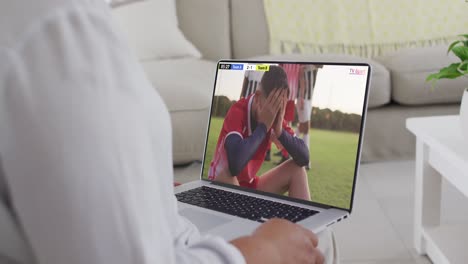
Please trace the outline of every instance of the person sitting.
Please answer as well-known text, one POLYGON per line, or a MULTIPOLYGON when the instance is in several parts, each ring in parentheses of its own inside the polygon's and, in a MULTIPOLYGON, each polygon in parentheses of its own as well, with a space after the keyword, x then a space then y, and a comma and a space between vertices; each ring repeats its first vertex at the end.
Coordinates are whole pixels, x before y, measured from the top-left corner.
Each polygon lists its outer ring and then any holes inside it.
POLYGON ((234 184, 267 192, 281 194, 288 192, 289 196, 300 199, 310 200, 310 192, 306 172, 304 168, 309 162, 309 151, 302 139, 295 137, 293 131, 284 120, 286 105, 288 98, 288 83, 286 73, 281 67, 272 65, 263 75, 258 88, 256 92, 246 98, 242 98, 231 106, 224 120, 208 175, 209 179, 226 183, 234 184), (263 163, 268 147, 272 140, 279 142, 290 154, 292 159, 281 164, 260 176, 256 175, 263 163))

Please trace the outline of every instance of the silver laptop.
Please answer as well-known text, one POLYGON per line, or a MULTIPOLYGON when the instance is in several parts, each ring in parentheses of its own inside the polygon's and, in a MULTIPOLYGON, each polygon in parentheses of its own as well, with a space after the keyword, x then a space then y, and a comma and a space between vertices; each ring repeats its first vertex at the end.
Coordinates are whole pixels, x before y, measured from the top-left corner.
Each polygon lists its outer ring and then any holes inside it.
POLYGON ((329 63, 286 61, 238 61, 225 60, 218 61, 200 180, 184 184, 175 188, 180 214, 188 218, 204 233, 216 234, 229 240, 250 233, 258 226, 272 218, 281 218, 289 220, 318 233, 327 227, 348 217, 352 211, 354 194, 358 172, 366 113, 370 74, 370 65, 360 63, 329 63), (284 111, 279 111, 270 129, 259 121, 261 109, 267 104, 273 104, 272 95, 278 89, 284 92, 283 103, 279 104, 284 111))

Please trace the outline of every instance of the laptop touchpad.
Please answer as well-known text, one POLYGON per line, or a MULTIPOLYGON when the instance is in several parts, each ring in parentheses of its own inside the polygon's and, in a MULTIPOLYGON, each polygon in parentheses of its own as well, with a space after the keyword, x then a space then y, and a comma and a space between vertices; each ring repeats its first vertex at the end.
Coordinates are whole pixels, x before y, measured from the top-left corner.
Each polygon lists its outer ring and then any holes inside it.
POLYGON ((232 221, 232 219, 213 214, 192 208, 186 208, 178 212, 188 219, 203 233, 218 226, 232 221))

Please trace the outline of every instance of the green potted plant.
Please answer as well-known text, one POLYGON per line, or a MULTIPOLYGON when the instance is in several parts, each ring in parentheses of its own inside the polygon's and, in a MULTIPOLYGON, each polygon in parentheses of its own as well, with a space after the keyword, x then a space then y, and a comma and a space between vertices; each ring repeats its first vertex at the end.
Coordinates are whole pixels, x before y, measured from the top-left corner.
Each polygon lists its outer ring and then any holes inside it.
MULTIPOLYGON (((437 80, 442 79, 468 78, 468 34, 460 35, 462 39, 451 43, 448 49, 447 53, 451 52, 459 58, 461 62, 453 63, 446 67, 442 68, 439 72, 431 74, 427 77, 426 81, 431 81, 433 87, 437 80)), ((462 132, 466 140, 468 140, 468 84, 464 90, 461 104, 460 113, 460 119, 462 132)))

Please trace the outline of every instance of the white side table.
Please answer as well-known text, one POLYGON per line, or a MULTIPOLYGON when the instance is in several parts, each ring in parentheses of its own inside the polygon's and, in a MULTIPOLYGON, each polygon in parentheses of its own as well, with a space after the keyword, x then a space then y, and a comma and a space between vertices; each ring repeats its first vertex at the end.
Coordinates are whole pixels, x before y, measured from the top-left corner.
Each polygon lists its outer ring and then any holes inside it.
MULTIPOLYGON (((439 116, 437 117, 410 118, 406 120, 406 128, 416 135, 416 159, 415 194, 414 245, 419 254, 427 254, 434 263, 468 263, 468 223, 464 225, 441 225, 440 220, 441 190, 442 176, 468 198, 468 142, 462 138, 458 116, 439 116)), ((466 210, 468 204, 461 204, 461 210, 466 210)))

